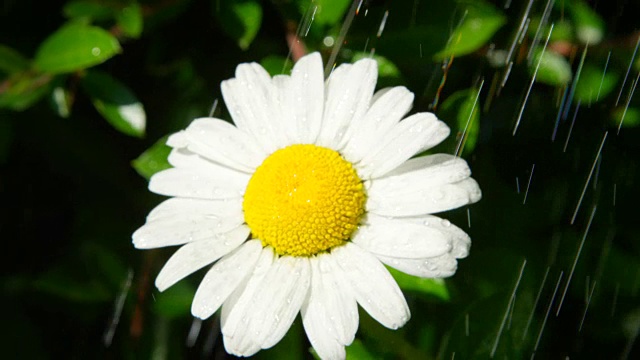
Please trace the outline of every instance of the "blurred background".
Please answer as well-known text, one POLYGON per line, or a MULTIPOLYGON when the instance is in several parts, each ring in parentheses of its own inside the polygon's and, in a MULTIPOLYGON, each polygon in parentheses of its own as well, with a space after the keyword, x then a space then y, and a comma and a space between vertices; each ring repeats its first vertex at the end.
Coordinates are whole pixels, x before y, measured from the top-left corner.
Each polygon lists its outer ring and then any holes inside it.
MULTIPOLYGON (((353 359, 570 359, 634 359, 640 354, 640 229, 638 223, 640 136, 640 94, 635 92, 640 74, 640 2, 623 0, 378 1, 374 0, 75 0, 69 1, 4 0, 0 8, 0 230, 3 246, 0 263, 1 357, 26 359, 73 358, 175 359, 232 358, 223 351, 217 316, 203 322, 192 318, 189 306, 204 269, 160 294, 152 282, 174 248, 142 251, 132 248, 131 235, 162 197, 147 191, 148 176, 167 167, 166 135, 186 127, 193 118, 210 115, 231 120, 221 98, 219 82, 233 76, 237 63, 259 61, 272 74, 287 73, 297 57, 319 50, 329 67, 368 56, 379 60, 379 87, 404 85, 416 94, 414 111, 433 111, 452 128, 452 136, 433 151, 457 154, 467 159, 485 195, 479 204, 442 214, 472 236, 471 256, 460 261, 457 275, 447 280, 420 279, 394 272, 410 304, 413 319, 401 330, 389 331, 362 312, 359 332, 347 355, 353 359)), ((282 343, 255 356, 262 359, 314 358, 298 318, 282 343)))

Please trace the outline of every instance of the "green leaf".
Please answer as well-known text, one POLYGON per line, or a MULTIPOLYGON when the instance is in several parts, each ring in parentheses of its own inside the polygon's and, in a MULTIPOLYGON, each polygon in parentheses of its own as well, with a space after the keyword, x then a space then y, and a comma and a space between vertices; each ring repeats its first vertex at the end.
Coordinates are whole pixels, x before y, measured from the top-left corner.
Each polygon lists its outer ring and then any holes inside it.
POLYGON ((116 16, 116 20, 122 31, 126 35, 132 38, 138 38, 142 32, 143 26, 143 17, 141 8, 138 4, 134 3, 123 8, 118 12, 116 16))
POLYGON ((26 109, 35 103, 48 93, 50 87, 51 75, 30 73, 22 72, 24 73, 18 73, 6 80, 7 88, 0 90, 0 108, 6 108, 19 111, 26 109))
POLYGON ((622 121, 622 127, 627 128, 637 127, 640 126, 640 109, 632 107, 626 108, 619 108, 615 110, 612 114, 612 118, 613 124, 617 129, 622 121))
POLYGON ((461 153, 465 155, 472 152, 475 148, 480 129, 480 114, 478 100, 478 91, 474 89, 469 92, 469 94, 463 102, 458 113, 457 119, 458 129, 463 131, 459 136, 464 136, 461 145, 461 153))
POLYGON ((581 0, 575 0, 570 3, 568 7, 574 21, 576 29, 576 37, 582 42, 591 45, 601 42, 604 36, 605 28, 605 24, 601 17, 594 11, 590 8, 588 4, 581 0))
POLYGON ((102 116, 116 129, 125 134, 138 137, 142 137, 145 133, 146 121, 146 115, 143 106, 138 100, 128 87, 118 81, 106 73, 97 71, 90 71, 82 80, 83 88, 90 97, 95 107, 102 116))
POLYGON ((167 160, 168 156, 171 151, 170 147, 166 145, 167 136, 165 136, 157 141, 157 142, 139 156, 139 157, 132 161, 132 167, 143 177, 148 180, 154 174, 160 171, 170 168, 171 166, 167 160))
POLYGON ((444 301, 448 301, 450 297, 448 290, 443 279, 422 278, 406 274, 390 267, 387 267, 387 269, 395 279, 401 289, 435 297, 444 301))
POLYGON ((15 50, 7 46, 0 44, 0 71, 4 72, 8 74, 13 74, 22 71, 26 70, 30 67, 30 61, 15 50))
MULTIPOLYGON (((550 37, 550 42, 563 41, 572 41, 574 36, 573 35, 573 27, 571 22, 566 20, 558 20, 552 24, 554 24, 553 30, 550 37)), ((538 33, 539 39, 545 40, 543 38, 549 34, 550 26, 548 22, 543 25, 539 32, 538 31, 539 26, 540 28, 541 17, 534 17, 531 21, 528 28, 528 36, 533 37, 538 33)))
POLYGON ((88 18, 97 21, 102 21, 110 19, 113 17, 113 8, 107 5, 106 3, 97 1, 71 1, 64 5, 63 10, 64 16, 71 19, 78 18, 88 18))
POLYGON ((309 12, 313 14, 314 21, 316 24, 333 26, 341 22, 352 1, 350 0, 317 0, 313 1, 305 0, 298 0, 298 6, 302 15, 308 14, 309 12), (313 6, 316 8, 309 8, 313 6))
POLYGON ((116 54, 121 50, 120 46, 116 38, 106 31, 100 28, 78 23, 71 23, 64 26, 50 36, 42 43, 37 51, 34 62, 36 67, 42 71, 50 73, 61 73, 70 72, 82 69, 102 63, 116 54))
POLYGON ((434 57, 438 61, 453 56, 460 56, 472 53, 488 42, 492 37, 506 22, 506 17, 499 11, 489 4, 484 2, 478 1, 479 2, 461 3, 466 5, 466 14, 463 21, 453 32, 449 40, 444 49, 437 53, 434 57))
POLYGON ((532 76, 540 60, 540 63, 536 77, 536 81, 550 85, 559 86, 569 83, 572 77, 572 73, 571 66, 567 60, 562 56, 556 53, 547 50, 543 52, 540 48, 535 50, 532 65, 529 69, 532 76))
POLYGON ((401 74, 399 70, 395 64, 386 58, 379 55, 375 55, 371 56, 370 52, 356 52, 352 58, 352 62, 358 61, 358 60, 366 58, 371 58, 375 60, 378 64, 378 73, 379 77, 400 78, 401 74))
POLYGON ((285 58, 285 57, 274 55, 269 55, 261 60, 260 63, 271 76, 283 74, 289 74, 293 66, 292 61, 285 58))
POLYGON ((214 5, 215 14, 223 30, 236 41, 239 47, 244 50, 248 48, 256 36, 260 28, 262 21, 262 7, 257 0, 240 0, 236 1, 228 0, 215 0, 220 2, 219 6, 214 5))
POLYGON ((612 91, 613 91, 618 79, 618 74, 610 69, 605 73, 603 69, 600 69, 592 65, 584 65, 577 83, 576 86, 574 95, 575 99, 580 101, 583 103, 591 103, 604 98, 612 91))
POLYGON ((449 141, 454 141, 453 150, 460 153, 464 156, 472 152, 475 148, 480 129, 480 105, 476 101, 478 97, 478 90, 471 88, 472 89, 461 90, 456 92, 447 98, 441 105, 439 115, 451 124, 455 118, 455 124, 451 129, 456 132, 456 136, 449 141))
POLYGON ((160 293, 155 296, 154 309, 157 313, 167 318, 174 318, 186 316, 190 313, 191 304, 195 293, 195 289, 188 281, 180 281, 163 292, 160 293))
POLYGON ((377 61, 378 67, 378 87, 384 87, 397 86, 406 84, 406 82, 397 66, 392 61, 385 57, 376 54, 372 56, 369 52, 356 52, 352 58, 352 62, 365 58, 371 58, 377 61))
POLYGON ((363 343, 359 339, 355 339, 351 345, 346 348, 346 360, 372 360, 376 359, 366 348, 363 343))

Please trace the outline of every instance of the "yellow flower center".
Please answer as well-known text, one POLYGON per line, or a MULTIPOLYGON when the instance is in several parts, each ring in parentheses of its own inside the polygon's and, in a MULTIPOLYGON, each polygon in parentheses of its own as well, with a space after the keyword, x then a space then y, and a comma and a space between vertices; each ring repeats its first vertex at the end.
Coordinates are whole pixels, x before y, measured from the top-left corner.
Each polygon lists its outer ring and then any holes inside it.
POLYGON ((313 145, 291 145, 273 153, 258 167, 249 182, 244 195, 243 207, 245 220, 250 228, 254 238, 260 239, 265 246, 271 245, 279 255, 310 256, 342 244, 350 238, 364 212, 365 194, 363 185, 351 163, 347 161, 336 151, 313 145))

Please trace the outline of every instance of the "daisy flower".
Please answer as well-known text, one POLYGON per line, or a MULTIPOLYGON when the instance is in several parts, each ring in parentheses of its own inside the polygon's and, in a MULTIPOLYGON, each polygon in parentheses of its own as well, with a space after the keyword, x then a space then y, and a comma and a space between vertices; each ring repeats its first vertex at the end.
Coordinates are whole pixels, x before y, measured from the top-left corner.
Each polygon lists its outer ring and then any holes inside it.
POLYGON ((192 303, 192 315, 205 320, 220 309, 221 329, 226 350, 233 355, 250 356, 281 341, 299 312, 310 343, 323 359, 345 358, 345 346, 352 343, 359 324, 358 304, 383 326, 394 329, 406 324, 411 315, 404 296, 385 265, 415 276, 438 278, 454 274, 458 259, 466 256, 471 242, 467 234, 448 221, 431 215, 479 201, 481 193, 465 161, 452 155, 441 154, 412 158, 415 154, 434 147, 449 135, 450 129, 432 113, 418 113, 403 119, 412 106, 414 95, 403 86, 374 91, 377 79, 377 63, 369 58, 337 67, 325 81, 321 56, 317 52, 299 59, 290 75, 271 76, 257 63, 239 65, 233 78, 221 84, 223 97, 236 126, 216 118, 199 118, 167 140, 172 150, 168 160, 174 167, 156 174, 150 179, 150 191, 171 197, 151 211, 144 225, 132 235, 135 247, 143 249, 182 245, 163 267, 154 283, 161 292, 200 268, 213 264, 200 283, 192 303))

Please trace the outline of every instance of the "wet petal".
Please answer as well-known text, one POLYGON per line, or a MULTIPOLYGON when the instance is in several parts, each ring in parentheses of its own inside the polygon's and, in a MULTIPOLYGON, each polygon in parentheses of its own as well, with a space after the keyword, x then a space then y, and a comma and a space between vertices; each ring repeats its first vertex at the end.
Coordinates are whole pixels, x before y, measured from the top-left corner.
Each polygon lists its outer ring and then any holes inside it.
POLYGON ((293 138, 294 143, 305 144, 315 143, 322 125, 324 101, 324 79, 322 61, 319 53, 313 53, 298 60, 293 69, 290 77, 277 76, 273 81, 279 93, 278 97, 284 119, 284 123, 288 125, 290 134, 293 138))
POLYGON ((250 178, 249 174, 244 174, 221 166, 217 166, 217 170, 211 167, 206 169, 188 168, 171 168, 157 173, 152 176, 149 183, 149 189, 153 192, 162 195, 201 199, 225 199, 241 197, 250 178))
POLYGON ((379 215, 388 216, 412 216, 436 213, 453 209, 476 202, 481 198, 481 191, 476 181, 471 178, 467 178, 455 183, 425 188, 421 183, 413 183, 411 187, 403 189, 399 188, 394 192, 386 192, 383 197, 380 192, 370 193, 370 197, 367 200, 367 209, 371 212, 379 215))
POLYGON ((163 247, 183 244, 195 241, 209 239, 224 239, 225 233, 240 226, 244 221, 242 215, 234 214, 228 214, 217 216, 204 213, 186 213, 169 216, 159 210, 151 213, 147 222, 132 235, 133 243, 136 248, 145 249, 163 247))
POLYGON ((369 214, 365 224, 361 225, 353 237, 353 242, 362 248, 376 254, 398 257, 411 258, 424 258, 438 256, 450 251, 452 246, 450 237, 442 232, 422 224, 405 221, 401 218, 393 218, 389 219, 378 216, 374 214, 369 214))
POLYGON ((376 93, 377 98, 373 102, 365 115, 352 122, 345 137, 347 140, 345 145, 341 150, 345 157, 352 162, 357 162, 361 160, 368 154, 375 151, 388 133, 402 118, 410 110, 414 97, 414 95, 404 87, 395 87, 376 93))
POLYGON ((282 130, 280 108, 274 105, 276 94, 276 90, 268 73, 257 63, 240 64, 236 70, 236 78, 222 82, 221 86, 226 105, 239 129, 253 135, 253 137, 267 153, 271 153, 283 145, 285 137, 282 130))
POLYGON ((371 59, 363 59, 351 65, 342 65, 334 70, 327 81, 326 92, 326 102, 324 106, 324 114, 322 127, 316 143, 321 146, 337 149, 351 124, 359 119, 366 113, 371 101, 377 80, 377 63, 371 59))
POLYGON ((377 150, 366 155, 358 164, 359 173, 365 178, 375 178, 383 176, 403 163, 417 153, 430 148, 438 144, 448 136, 450 131, 446 124, 440 121, 431 113, 418 113, 407 118, 395 125, 387 134, 381 142, 376 148, 377 150))
POLYGON ((353 243, 347 243, 342 246, 333 249, 331 254, 335 256, 337 262, 344 272, 344 274, 349 281, 357 301, 371 316, 383 325, 391 329, 396 329, 404 325, 410 317, 409 308, 403 295, 395 281, 379 260, 353 243))
POLYGON ((224 256, 242 244, 249 236, 249 228, 245 226, 241 226, 236 229, 213 238, 192 242, 179 248, 166 263, 158 275, 155 282, 156 287, 161 291, 163 291, 185 277, 205 266, 210 264, 224 256))
POLYGON ((242 199, 238 198, 218 200, 209 200, 185 198, 171 198, 162 202, 152 210, 147 217, 147 222, 170 218, 190 216, 199 217, 204 217, 205 219, 212 220, 223 218, 231 218, 242 219, 243 215, 242 210, 242 199))
POLYGON ((234 251, 217 262, 214 265, 205 276, 199 286, 194 297, 191 310, 192 314, 198 318, 205 319, 209 317, 218 310, 221 305, 253 269, 259 257, 263 245, 257 240, 252 240, 239 247, 234 251))
POLYGON ((308 259, 284 256, 277 259, 271 267, 253 294, 247 294, 251 299, 247 301, 243 300, 244 292, 240 297, 237 304, 231 311, 228 317, 239 316, 244 320, 235 323, 236 327, 234 332, 225 331, 225 343, 228 348, 235 350, 234 354, 244 356, 250 356, 262 348, 268 348, 280 341, 290 327, 301 307, 302 303, 306 297, 310 281, 310 272, 308 259), (240 315, 233 315, 236 311, 240 315))
POLYGON ((252 136, 240 130, 233 125, 225 121, 213 118, 200 118, 194 120, 184 132, 188 142, 188 149, 193 152, 215 162, 243 172, 252 173, 262 162, 267 154, 257 146, 252 136))

